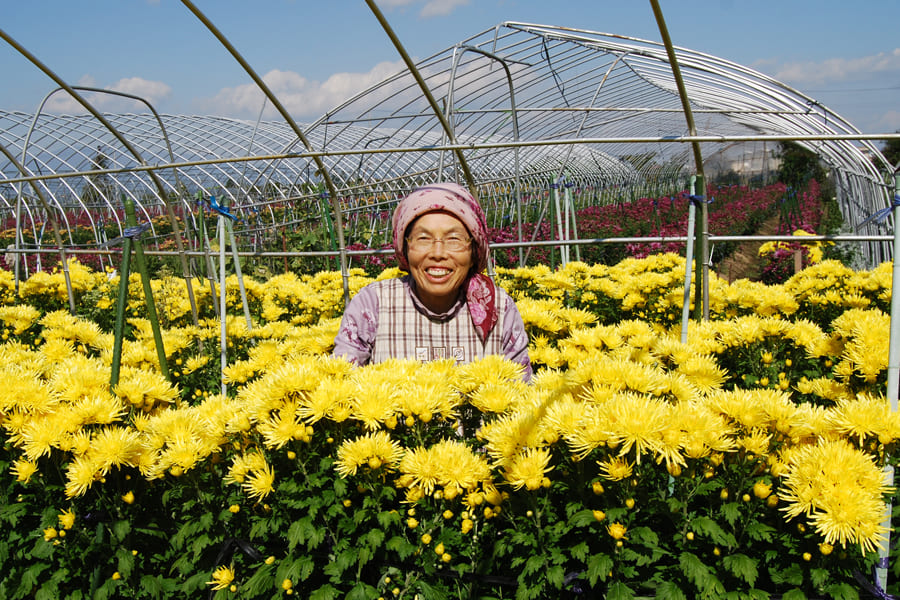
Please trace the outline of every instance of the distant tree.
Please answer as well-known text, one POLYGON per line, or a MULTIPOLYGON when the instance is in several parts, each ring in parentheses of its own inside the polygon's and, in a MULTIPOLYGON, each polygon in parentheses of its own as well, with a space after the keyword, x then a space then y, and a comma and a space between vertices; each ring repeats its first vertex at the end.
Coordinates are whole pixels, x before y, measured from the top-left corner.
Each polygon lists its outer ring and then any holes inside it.
MULTIPOLYGON (((881 149, 882 153, 891 165, 896 168, 900 162, 900 140, 896 139, 891 139, 886 141, 881 149)), ((900 133, 899 129, 896 133, 900 133)))
POLYGON ((825 183, 827 176, 826 169, 816 154, 793 142, 782 142, 778 153, 781 163, 778 172, 778 177, 781 182, 795 189, 802 189, 809 180, 814 179, 820 183, 825 183))

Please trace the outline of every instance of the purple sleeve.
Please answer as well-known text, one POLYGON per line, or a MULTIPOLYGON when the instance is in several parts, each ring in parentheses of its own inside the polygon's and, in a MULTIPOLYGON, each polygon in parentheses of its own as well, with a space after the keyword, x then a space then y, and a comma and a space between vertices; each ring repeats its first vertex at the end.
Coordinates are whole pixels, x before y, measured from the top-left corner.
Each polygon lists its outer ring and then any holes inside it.
POLYGON ((506 306, 504 315, 502 336, 501 340, 504 356, 514 362, 520 364, 524 367, 523 378, 526 382, 531 382, 533 372, 528 352, 529 339, 521 316, 514 301, 511 297, 507 297, 506 306))
POLYGON ((379 302, 376 286, 371 284, 361 289, 350 301, 343 315, 338 333, 335 339, 333 352, 333 356, 341 356, 358 365, 365 365, 369 362, 374 344, 378 324, 379 302))

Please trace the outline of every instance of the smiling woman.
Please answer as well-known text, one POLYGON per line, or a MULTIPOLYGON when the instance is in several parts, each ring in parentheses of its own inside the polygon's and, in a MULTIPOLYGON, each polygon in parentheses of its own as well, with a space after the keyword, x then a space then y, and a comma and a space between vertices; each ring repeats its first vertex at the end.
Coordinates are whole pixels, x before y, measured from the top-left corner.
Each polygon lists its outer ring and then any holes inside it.
POLYGON ((334 353, 360 365, 383 362, 392 358, 413 358, 421 361, 452 359, 460 365, 488 355, 501 355, 522 366, 522 378, 531 380, 532 370, 528 355, 528 339, 521 316, 509 295, 484 274, 488 257, 487 231, 483 211, 473 196, 463 187, 448 182, 417 188, 399 203, 393 216, 393 246, 401 268, 409 274, 401 278, 378 281, 363 288, 347 305, 335 343, 334 353))

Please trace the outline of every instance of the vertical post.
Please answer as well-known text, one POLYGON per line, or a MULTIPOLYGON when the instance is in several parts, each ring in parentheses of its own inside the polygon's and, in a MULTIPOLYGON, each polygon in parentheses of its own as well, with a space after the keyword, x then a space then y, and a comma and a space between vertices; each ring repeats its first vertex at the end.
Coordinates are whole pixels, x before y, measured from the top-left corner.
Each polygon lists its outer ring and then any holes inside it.
POLYGON ((122 257, 119 271, 120 275, 119 290, 116 305, 116 314, 114 328, 114 344, 111 369, 110 388, 114 388, 117 384, 119 377, 124 330, 125 310, 127 301, 130 270, 131 247, 132 241, 130 237, 125 237, 123 244, 122 257))
POLYGON ((218 217, 219 249, 220 268, 219 272, 220 312, 220 321, 221 325, 220 334, 220 361, 222 374, 221 379, 221 392, 223 397, 227 394, 227 389, 224 377, 224 371, 227 366, 227 343, 226 314, 226 284, 225 261, 225 242, 226 242, 224 221, 225 217, 220 213, 218 217))
POLYGON ((695 279, 694 308, 693 315, 696 321, 709 316, 705 312, 705 304, 706 296, 704 286, 706 282, 705 275, 708 269, 706 244, 707 240, 707 209, 705 179, 702 174, 696 174, 694 181, 692 196, 700 206, 700 216, 695 222, 694 236, 700 248, 699 256, 695 261, 695 279))
POLYGON ((142 280, 148 319, 150 321, 160 366, 160 370, 164 377, 169 380, 166 356, 163 343, 149 275, 144 257, 142 245, 139 238, 133 201, 127 197, 124 202, 126 224, 130 230, 135 232, 133 242, 131 237, 126 237, 133 247, 135 252, 135 261, 142 280))
MULTIPOLYGON (((900 325, 900 294, 894 293, 891 298, 890 317, 890 336, 887 378, 887 396, 893 414, 898 411, 898 392, 900 392, 900 325)), ((896 290, 900 284, 900 217, 900 173, 894 173, 894 195, 892 216, 894 229, 893 252, 892 289, 896 290)), ((886 593, 889 568, 891 518, 893 509, 892 502, 888 500, 883 524, 888 532, 888 538, 883 548, 879 548, 879 556, 875 571, 875 584, 881 591, 886 593)), ((885 485, 894 488, 894 470, 886 455, 884 471, 885 485)))
POLYGON ((687 341, 688 324, 690 319, 690 309, 692 264, 694 252, 694 237, 693 232, 695 228, 696 213, 695 190, 695 183, 696 179, 692 176, 691 181, 688 220, 685 273, 682 318, 681 341, 685 345, 687 341))
POLYGON ((230 218, 225 220, 227 231, 232 252, 232 259, 234 263, 235 271, 238 281, 245 319, 248 330, 252 330, 252 321, 249 309, 245 286, 243 281, 239 255, 235 236, 230 218))

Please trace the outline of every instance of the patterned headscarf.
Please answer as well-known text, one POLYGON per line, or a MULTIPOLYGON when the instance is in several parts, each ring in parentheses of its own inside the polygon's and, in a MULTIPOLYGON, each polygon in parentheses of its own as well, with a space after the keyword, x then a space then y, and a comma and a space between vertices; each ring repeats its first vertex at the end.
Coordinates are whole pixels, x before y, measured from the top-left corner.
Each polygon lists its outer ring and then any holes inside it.
POLYGON ((473 239, 473 271, 464 284, 470 315, 483 341, 498 320, 496 305, 496 292, 493 282, 481 272, 486 269, 488 260, 488 234, 484 212, 474 197, 466 188, 454 183, 435 183, 416 189, 403 199, 396 208, 392 218, 393 246, 401 269, 409 271, 409 263, 404 251, 404 241, 407 230, 417 218, 427 213, 440 211, 452 214, 464 224, 473 239))

